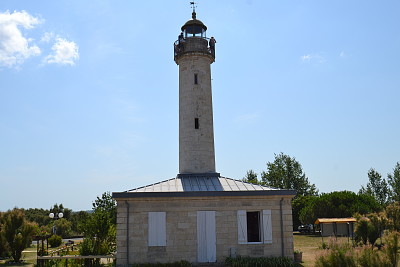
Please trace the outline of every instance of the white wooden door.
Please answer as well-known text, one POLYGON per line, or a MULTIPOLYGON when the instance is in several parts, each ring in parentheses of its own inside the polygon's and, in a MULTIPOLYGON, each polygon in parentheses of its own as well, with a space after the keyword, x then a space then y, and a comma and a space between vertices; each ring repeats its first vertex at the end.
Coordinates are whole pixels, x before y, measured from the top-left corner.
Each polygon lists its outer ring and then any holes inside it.
POLYGON ((198 262, 216 262, 216 235, 215 228, 216 230, 215 223, 215 211, 197 211, 197 232, 198 254, 198 262))

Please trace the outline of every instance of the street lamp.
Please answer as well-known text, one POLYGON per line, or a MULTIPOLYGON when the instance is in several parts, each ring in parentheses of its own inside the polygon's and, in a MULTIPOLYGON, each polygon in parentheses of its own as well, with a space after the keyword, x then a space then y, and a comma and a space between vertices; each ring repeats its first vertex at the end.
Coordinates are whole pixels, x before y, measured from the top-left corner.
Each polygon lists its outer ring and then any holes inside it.
MULTIPOLYGON (((51 219, 56 219, 54 220, 61 219, 63 217, 63 213, 59 212, 61 213, 50 213, 49 216, 51 219)), ((56 234, 56 226, 54 223, 53 230, 53 234, 56 234)))

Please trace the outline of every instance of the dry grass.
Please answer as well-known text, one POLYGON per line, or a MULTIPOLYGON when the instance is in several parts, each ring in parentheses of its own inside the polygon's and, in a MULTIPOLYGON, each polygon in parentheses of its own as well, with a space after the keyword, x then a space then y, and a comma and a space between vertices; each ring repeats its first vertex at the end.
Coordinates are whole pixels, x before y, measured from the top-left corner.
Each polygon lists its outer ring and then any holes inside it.
MULTIPOLYGON (((319 255, 323 253, 323 250, 320 248, 322 244, 322 240, 321 236, 317 235, 308 235, 304 234, 294 233, 294 249, 303 252, 303 261, 301 266, 308 267, 313 267, 316 259, 319 255)), ((32 246, 31 248, 27 248, 23 253, 22 257, 25 263, 16 265, 9 265, 5 263, 5 261, 0 260, 0 267, 13 266, 18 266, 31 267, 36 261, 36 246, 32 246)), ((329 243, 329 238, 325 237, 324 240, 325 243, 329 243)), ((342 242, 347 242, 347 238, 342 238, 338 238, 338 240, 343 239, 342 242)))
MULTIPOLYGON (((304 234, 294 233, 294 249, 303 252, 303 259, 302 266, 307 267, 313 267, 315 263, 316 258, 325 251, 320 248, 324 240, 325 243, 329 243, 330 238, 325 236, 322 241, 322 237, 318 235, 308 235, 304 234)), ((337 240, 344 242, 348 241, 348 237, 338 237, 337 240)))

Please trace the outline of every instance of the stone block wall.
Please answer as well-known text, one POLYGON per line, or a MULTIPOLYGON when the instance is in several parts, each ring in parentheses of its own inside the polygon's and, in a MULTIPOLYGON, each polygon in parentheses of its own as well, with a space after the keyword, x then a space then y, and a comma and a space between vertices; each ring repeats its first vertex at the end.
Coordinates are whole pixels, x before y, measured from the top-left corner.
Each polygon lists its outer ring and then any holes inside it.
POLYGON ((189 57, 184 57, 178 61, 179 65, 179 173, 211 173, 215 172, 214 133, 213 128, 213 119, 212 96, 210 60, 208 56, 191 56, 189 57), (198 129, 195 128, 195 118, 198 118, 198 129), (194 83, 194 76, 197 75, 197 84, 194 83))
POLYGON ((216 248, 217 262, 224 262, 225 258, 230 256, 231 251, 236 251, 236 255, 257 257, 266 256, 282 256, 282 242, 284 242, 284 256, 293 257, 292 211, 291 204, 291 196, 259 196, 255 197, 197 197, 189 198, 185 197, 165 198, 139 198, 117 199, 117 266, 127 266, 127 252, 129 256, 129 264, 139 262, 171 262, 185 260, 192 262, 197 262, 197 211, 215 211, 216 233, 216 248), (272 226, 272 244, 238 244, 238 229, 237 210, 260 211, 265 209, 271 210, 272 226), (165 247, 148 247, 148 212, 166 212, 166 229, 167 243, 165 247), (281 237, 281 225, 280 202, 283 197, 283 239, 281 237), (129 240, 127 240, 127 229, 129 233, 129 240), (127 213, 129 204, 129 215, 127 213))

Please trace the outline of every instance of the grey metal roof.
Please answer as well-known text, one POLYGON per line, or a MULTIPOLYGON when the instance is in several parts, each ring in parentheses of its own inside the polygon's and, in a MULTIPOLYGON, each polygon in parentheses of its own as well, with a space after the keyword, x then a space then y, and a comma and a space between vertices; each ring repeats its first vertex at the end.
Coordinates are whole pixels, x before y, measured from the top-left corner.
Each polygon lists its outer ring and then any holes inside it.
POLYGON ((192 176, 186 177, 178 177, 167 180, 149 185, 125 191, 124 193, 165 192, 205 192, 238 191, 267 191, 274 190, 279 191, 280 189, 271 188, 266 186, 256 185, 242 181, 224 177, 196 176, 192 176))
POLYGON ((121 198, 136 198, 159 197, 210 197, 255 196, 260 196, 277 195, 294 197, 297 191, 293 190, 277 189, 265 186, 256 185, 238 180, 219 176, 219 173, 206 173, 204 174, 178 174, 176 178, 171 179, 149 185, 122 192, 113 192, 112 197, 116 199, 121 198))

